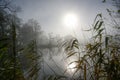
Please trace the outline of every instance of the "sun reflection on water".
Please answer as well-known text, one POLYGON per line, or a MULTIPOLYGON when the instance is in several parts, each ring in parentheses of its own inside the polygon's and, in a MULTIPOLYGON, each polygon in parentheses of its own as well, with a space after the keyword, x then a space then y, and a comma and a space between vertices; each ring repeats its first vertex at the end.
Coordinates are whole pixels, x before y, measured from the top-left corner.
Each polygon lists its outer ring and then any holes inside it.
POLYGON ((76 65, 75 63, 72 63, 68 65, 67 69, 69 73, 73 74, 75 72, 76 68, 75 69, 76 65))

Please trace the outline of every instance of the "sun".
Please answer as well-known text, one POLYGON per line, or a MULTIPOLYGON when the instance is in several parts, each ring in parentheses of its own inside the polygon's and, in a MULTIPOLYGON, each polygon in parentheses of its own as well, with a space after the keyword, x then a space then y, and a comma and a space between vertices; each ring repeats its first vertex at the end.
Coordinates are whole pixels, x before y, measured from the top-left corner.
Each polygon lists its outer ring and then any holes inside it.
POLYGON ((72 13, 69 13, 65 15, 63 21, 65 25, 65 26, 72 27, 77 26, 78 22, 78 18, 76 14, 72 13))

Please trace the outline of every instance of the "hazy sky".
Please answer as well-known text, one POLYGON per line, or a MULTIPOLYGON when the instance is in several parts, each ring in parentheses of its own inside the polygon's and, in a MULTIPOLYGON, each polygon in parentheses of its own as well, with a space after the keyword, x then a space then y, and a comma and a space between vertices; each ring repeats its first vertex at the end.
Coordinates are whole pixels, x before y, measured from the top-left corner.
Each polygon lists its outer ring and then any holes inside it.
POLYGON ((74 29, 76 33, 81 32, 81 28, 87 27, 92 24, 93 21, 95 17, 98 13, 104 13, 104 17, 106 14, 106 8, 110 8, 110 4, 104 3, 102 3, 102 0, 13 0, 16 5, 21 7, 22 9, 22 10, 18 15, 19 17, 23 19, 24 22, 28 21, 27 20, 32 18, 38 21, 44 31, 48 33, 53 33, 63 35, 67 35, 71 33, 73 31, 70 28, 63 24, 63 19, 66 14, 70 13, 74 13, 78 18, 79 19, 78 26, 74 27, 74 29))

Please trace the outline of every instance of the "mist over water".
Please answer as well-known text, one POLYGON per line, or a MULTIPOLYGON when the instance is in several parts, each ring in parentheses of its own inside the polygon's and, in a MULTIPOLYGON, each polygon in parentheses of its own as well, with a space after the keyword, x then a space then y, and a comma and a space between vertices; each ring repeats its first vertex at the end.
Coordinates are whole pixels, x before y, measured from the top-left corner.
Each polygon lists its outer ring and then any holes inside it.
POLYGON ((120 0, 111 0, 109 1, 105 0, 99 1, 101 0, 92 0, 94 1, 88 0, 0 0, 0 80, 119 80, 120 78, 120 19, 120 0))

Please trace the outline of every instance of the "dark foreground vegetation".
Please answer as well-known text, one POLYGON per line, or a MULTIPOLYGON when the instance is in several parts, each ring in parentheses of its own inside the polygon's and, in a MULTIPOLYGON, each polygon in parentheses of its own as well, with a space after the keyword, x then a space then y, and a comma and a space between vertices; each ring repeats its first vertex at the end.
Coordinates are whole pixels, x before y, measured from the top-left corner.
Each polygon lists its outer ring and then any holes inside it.
MULTIPOLYGON (((120 16, 120 1, 118 0, 114 0, 115 4, 114 4, 117 9, 118 10, 112 11, 109 9, 107 9, 109 15, 111 20, 112 21, 108 23, 111 25, 107 25, 105 19, 104 19, 102 14, 97 14, 93 23, 90 29, 86 30, 87 31, 92 33, 92 36, 88 43, 85 44, 85 46, 81 46, 79 40, 76 39, 78 38, 73 38, 68 41, 64 40, 62 42, 61 38, 57 38, 53 39, 50 34, 49 36, 48 45, 44 45, 39 41, 43 39, 44 38, 39 36, 41 35, 42 37, 43 32, 41 29, 40 25, 35 20, 31 19, 27 22, 23 24, 22 22, 21 24, 21 19, 17 17, 17 13, 20 8, 16 7, 12 7, 11 2, 10 2, 6 0, 0 0, 0 80, 41 80, 38 78, 40 75, 40 71, 44 61, 43 59, 44 51, 41 49, 46 48, 50 50, 49 55, 51 59, 52 57, 51 53, 54 53, 52 49, 56 47, 60 49, 64 49, 64 53, 68 54, 67 55, 67 59, 75 55, 79 55, 77 60, 70 63, 69 65, 73 63, 77 65, 73 68, 75 68, 75 71, 72 76, 70 80, 120 80, 120 22, 119 24, 120 16), (107 31, 107 27, 109 27, 115 31, 111 32, 107 31), (53 40, 55 40, 59 41, 58 43, 53 40), (82 57, 81 54, 85 54, 82 57), (74 77, 77 75, 79 77, 74 77)), ((55 70, 51 68, 50 68, 55 74, 56 75, 52 75, 44 76, 43 80, 66 80, 68 79, 66 75, 57 75, 55 70)), ((66 73, 66 70, 63 72, 66 73)), ((102 1, 105 2, 105 0, 102 1)))

